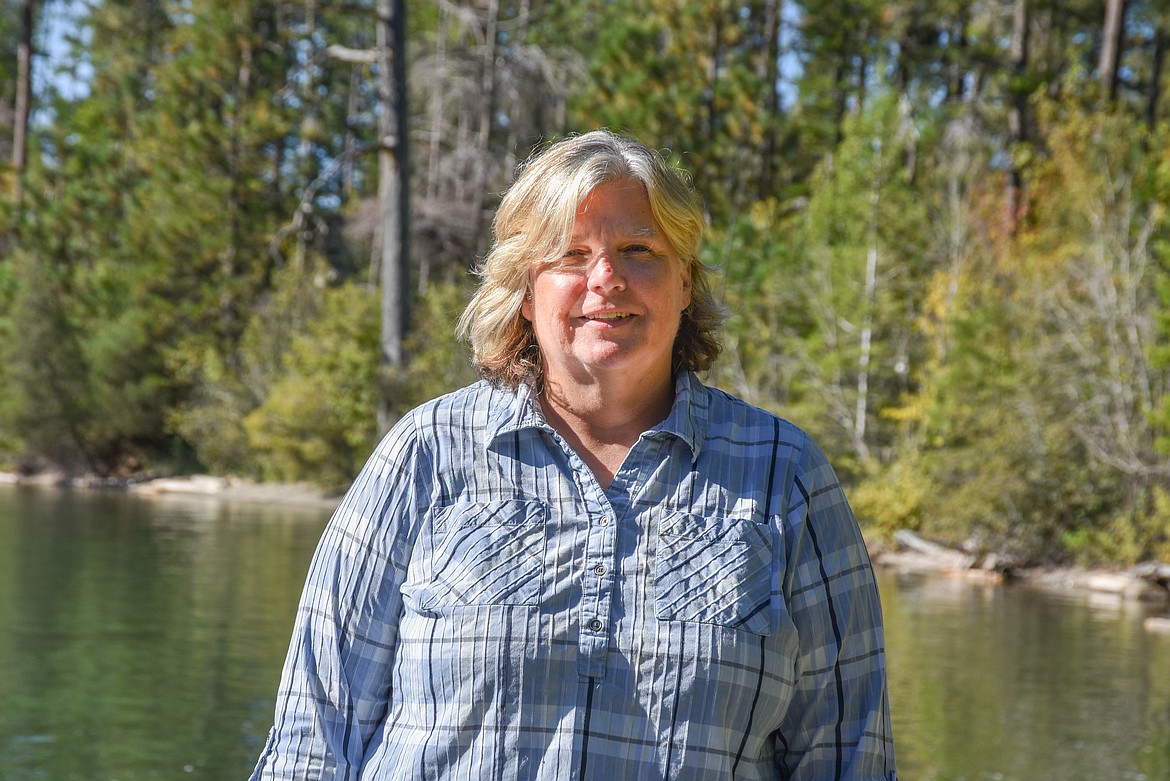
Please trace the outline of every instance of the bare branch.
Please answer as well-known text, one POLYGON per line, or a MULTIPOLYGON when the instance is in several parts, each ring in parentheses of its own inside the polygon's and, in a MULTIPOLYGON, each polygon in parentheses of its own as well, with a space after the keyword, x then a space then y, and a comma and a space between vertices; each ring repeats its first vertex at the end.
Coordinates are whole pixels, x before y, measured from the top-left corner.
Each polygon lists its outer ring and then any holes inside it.
POLYGON ((376 62, 378 55, 376 50, 372 49, 355 49, 335 44, 329 44, 324 51, 325 56, 348 63, 355 64, 372 64, 376 62))
POLYGON ((378 150, 378 145, 355 146, 336 156, 322 172, 306 187, 296 210, 290 222, 280 228, 274 235, 268 247, 269 254, 279 267, 285 262, 279 246, 285 238, 302 230, 306 220, 314 215, 315 210, 313 204, 319 190, 336 175, 345 164, 363 155, 378 150))

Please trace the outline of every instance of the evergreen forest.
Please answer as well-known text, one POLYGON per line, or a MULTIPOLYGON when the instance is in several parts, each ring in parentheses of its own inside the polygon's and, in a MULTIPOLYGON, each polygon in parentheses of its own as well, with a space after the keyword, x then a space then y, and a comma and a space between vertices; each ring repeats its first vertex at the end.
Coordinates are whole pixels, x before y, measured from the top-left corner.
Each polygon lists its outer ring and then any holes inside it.
POLYGON ((452 327, 476 279, 470 271, 489 245, 493 208, 521 162, 550 139, 607 126, 655 146, 692 176, 710 218, 704 253, 728 313, 724 354, 706 380, 792 420, 819 440, 847 484, 858 517, 875 537, 903 528, 1020 563, 1126 564, 1170 557, 1170 101, 1166 92, 1170 7, 1152 0, 0 0, 0 470, 55 470, 112 478, 197 472, 345 487, 396 415, 475 376, 452 327))

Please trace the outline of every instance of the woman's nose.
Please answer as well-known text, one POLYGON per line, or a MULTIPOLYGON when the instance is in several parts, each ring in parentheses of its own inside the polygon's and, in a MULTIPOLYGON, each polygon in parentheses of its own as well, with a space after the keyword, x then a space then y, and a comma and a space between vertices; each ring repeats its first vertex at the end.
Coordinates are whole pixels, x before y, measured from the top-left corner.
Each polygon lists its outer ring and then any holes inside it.
POLYGON ((588 281, 590 290, 601 292, 624 289, 625 285, 624 275, 620 263, 607 250, 598 253, 591 267, 588 281))

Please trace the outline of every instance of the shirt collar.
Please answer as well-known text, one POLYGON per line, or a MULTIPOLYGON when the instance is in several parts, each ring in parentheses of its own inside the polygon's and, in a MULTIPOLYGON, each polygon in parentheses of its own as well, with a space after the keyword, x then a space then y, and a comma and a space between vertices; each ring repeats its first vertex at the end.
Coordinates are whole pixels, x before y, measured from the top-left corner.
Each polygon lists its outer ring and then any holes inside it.
POLYGON ((500 391, 506 398, 506 402, 493 408, 489 414, 485 444, 489 447, 500 437, 518 432, 525 429, 552 430, 545 420, 530 383, 522 382, 515 391, 500 391))
MULTIPOLYGON (((690 370, 679 371, 675 381, 675 395, 671 410, 666 419, 649 431, 671 434, 682 440, 692 450, 692 459, 697 461, 706 433, 709 419, 710 391, 690 370)), ((537 429, 551 432, 552 428, 545 419, 531 385, 525 382, 520 384, 515 392, 508 394, 508 401, 500 406, 491 413, 486 431, 486 444, 489 448, 498 438, 527 429, 537 429)))
POLYGON ((710 392, 692 371, 685 370, 678 373, 675 380, 675 398, 671 410, 666 419, 652 429, 651 432, 666 432, 674 435, 686 443, 692 453, 692 462, 697 461, 707 430, 710 401, 710 392))

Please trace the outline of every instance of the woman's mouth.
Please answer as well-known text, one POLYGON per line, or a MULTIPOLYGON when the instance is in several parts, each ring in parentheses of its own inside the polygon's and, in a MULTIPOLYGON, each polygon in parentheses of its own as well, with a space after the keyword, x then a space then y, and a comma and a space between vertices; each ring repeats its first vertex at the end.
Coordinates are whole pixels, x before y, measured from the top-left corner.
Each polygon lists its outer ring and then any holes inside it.
POLYGON ((584 320, 610 322, 625 319, 633 316, 628 313, 616 312, 610 313, 599 313, 583 316, 584 320))

